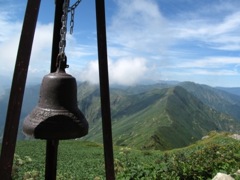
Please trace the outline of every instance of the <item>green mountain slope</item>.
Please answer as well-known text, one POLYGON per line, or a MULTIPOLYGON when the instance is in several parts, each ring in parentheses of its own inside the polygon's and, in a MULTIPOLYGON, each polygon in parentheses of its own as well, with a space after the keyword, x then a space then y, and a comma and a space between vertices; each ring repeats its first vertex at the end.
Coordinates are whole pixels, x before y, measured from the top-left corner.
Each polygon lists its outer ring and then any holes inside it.
MULTIPOLYGON (((199 139, 211 130, 228 131, 236 132, 239 124, 235 119, 228 115, 217 111, 206 105, 193 95, 180 86, 176 86, 171 88, 155 89, 147 91, 143 93, 129 95, 120 91, 112 90, 111 97, 111 102, 113 122, 113 136, 114 144, 119 145, 136 147, 144 149, 168 149, 186 146, 199 139)), ((92 126, 91 130, 86 139, 91 140, 101 141, 101 123, 96 121, 92 126)), ((89 108, 94 109, 93 107, 98 107, 94 110, 100 111, 99 106, 91 104, 89 108)))
POLYGON ((235 95, 219 89, 210 87, 211 86, 197 84, 192 82, 185 82, 178 84, 183 87, 187 90, 187 91, 191 93, 205 104, 218 111, 221 112, 228 114, 240 121, 240 110, 239 112, 240 106, 240 96, 235 95))
MULTIPOLYGON (((239 169, 240 153, 240 144, 239 140, 234 139, 228 134, 223 133, 219 134, 211 132, 206 139, 201 140, 190 146, 179 149, 168 151, 137 150, 133 148, 126 148, 114 146, 114 160, 116 179, 211 179, 215 176, 217 172, 224 172, 233 175, 239 169)), ((85 141, 67 140, 65 141, 60 141, 58 151, 57 179, 82 179, 86 180, 99 179, 105 179, 103 145, 85 141)), ((35 140, 33 141, 18 141, 17 144, 14 159, 13 172, 12 170, 13 180, 32 179, 44 179, 45 163, 45 150, 46 142, 41 140, 35 140)), ((240 176, 232 176, 237 180, 240 176)))
MULTIPOLYGON (((177 85, 172 83, 162 83, 150 85, 142 85, 131 87, 121 87, 115 86, 110 88, 111 113, 112 117, 113 139, 115 145, 128 146, 136 147, 142 149, 169 149, 186 146, 198 140, 210 131, 214 130, 235 132, 239 133, 240 125, 240 97, 215 88, 204 85, 197 84, 189 82, 184 82, 177 85)), ((98 142, 102 142, 102 131, 101 116, 100 95, 99 86, 86 83, 78 83, 78 106, 84 114, 89 123, 89 134, 84 139, 98 142)), ((36 106, 39 98, 39 85, 26 89, 25 93, 20 125, 20 129, 19 133, 21 134, 21 123, 26 115, 36 106)), ((6 108, 6 102, 1 97, 0 106, 6 108)))
POLYGON ((166 127, 160 126, 152 137, 150 141, 148 141, 147 146, 157 149, 174 148, 185 146, 190 144, 194 142, 199 139, 210 131, 214 130, 225 131, 232 131, 236 132, 240 126, 238 122, 230 116, 223 113, 220 113, 213 109, 205 105, 198 99, 184 89, 177 86, 169 90, 166 103, 166 111, 170 120, 172 121, 171 125, 166 127), (168 146, 165 145, 168 144, 168 146))

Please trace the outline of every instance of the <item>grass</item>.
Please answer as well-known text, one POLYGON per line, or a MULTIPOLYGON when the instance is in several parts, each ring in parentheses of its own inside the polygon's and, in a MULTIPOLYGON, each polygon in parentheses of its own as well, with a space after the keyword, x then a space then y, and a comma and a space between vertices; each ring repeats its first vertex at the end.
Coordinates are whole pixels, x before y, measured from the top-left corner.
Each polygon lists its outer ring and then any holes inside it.
MULTIPOLYGON (((217 133, 213 132, 209 134, 208 138, 197 142, 196 143, 184 148, 174 149, 169 151, 149 150, 140 150, 127 147, 114 146, 115 171, 117 179, 190 179, 210 179, 218 172, 222 172, 230 174, 239 180, 240 178, 234 174, 240 167, 240 142, 229 137, 229 134, 225 133, 217 133)), ((74 140, 69 140, 67 141, 60 141, 58 156, 57 179, 83 179, 90 180, 105 179, 103 148, 101 144, 84 141, 74 140)), ((45 153, 45 141, 35 140, 33 141, 19 141, 17 144, 16 153, 14 163, 13 179, 44 179, 45 153)))
MULTIPOLYGON (((102 145, 85 141, 84 142, 75 140, 70 140, 66 141, 60 141, 58 149, 58 160, 57 169, 58 179, 93 179, 98 176, 100 177, 104 177, 104 168, 103 149, 102 145)), ((34 179, 44 179, 45 157, 45 141, 39 140, 35 140, 33 141, 22 141, 17 143, 15 163, 16 165, 15 167, 16 171, 14 179, 23 179, 23 177, 28 177, 27 174, 33 174, 35 175, 34 179), (27 157, 31 157, 31 161, 26 161, 27 157), (21 162, 19 165, 19 160, 21 162)))

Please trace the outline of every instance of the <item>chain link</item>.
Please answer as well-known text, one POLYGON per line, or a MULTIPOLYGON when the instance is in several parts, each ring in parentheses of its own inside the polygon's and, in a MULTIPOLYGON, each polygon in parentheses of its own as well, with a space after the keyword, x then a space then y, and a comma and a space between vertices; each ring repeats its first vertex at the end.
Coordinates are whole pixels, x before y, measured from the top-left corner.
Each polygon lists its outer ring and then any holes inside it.
POLYGON ((69 0, 65 0, 63 4, 63 5, 62 9, 63 13, 61 18, 62 26, 60 30, 60 35, 59 50, 59 54, 63 54, 64 56, 65 52, 66 42, 67 24, 67 19, 69 4, 69 0))
POLYGON ((70 27, 70 34, 74 33, 73 32, 74 24, 74 16, 76 7, 80 4, 81 0, 77 0, 68 10, 68 12, 72 13, 71 14, 70 27))
POLYGON ((67 24, 68 12, 72 13, 71 14, 70 27, 70 34, 74 33, 73 32, 74 24, 74 16, 76 7, 80 4, 81 0, 77 0, 70 8, 69 6, 70 0, 64 0, 64 1, 62 9, 63 13, 61 18, 62 26, 60 30, 60 35, 59 50, 59 54, 61 54, 65 56, 66 39, 67 29, 67 24))

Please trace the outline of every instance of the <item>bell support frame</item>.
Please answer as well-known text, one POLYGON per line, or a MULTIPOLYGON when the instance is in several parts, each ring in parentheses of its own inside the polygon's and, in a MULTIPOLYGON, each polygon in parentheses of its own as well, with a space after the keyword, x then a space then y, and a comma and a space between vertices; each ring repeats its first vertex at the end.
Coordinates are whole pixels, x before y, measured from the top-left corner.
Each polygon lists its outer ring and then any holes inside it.
POLYGON ((16 143, 18 129, 21 110, 26 81, 31 52, 36 25, 41 0, 29 0, 27 4, 21 35, 19 45, 14 72, 10 94, 6 119, 4 132, 3 137, 1 153, 0 164, 0 178, 6 180, 11 179, 11 175, 14 155, 16 143))

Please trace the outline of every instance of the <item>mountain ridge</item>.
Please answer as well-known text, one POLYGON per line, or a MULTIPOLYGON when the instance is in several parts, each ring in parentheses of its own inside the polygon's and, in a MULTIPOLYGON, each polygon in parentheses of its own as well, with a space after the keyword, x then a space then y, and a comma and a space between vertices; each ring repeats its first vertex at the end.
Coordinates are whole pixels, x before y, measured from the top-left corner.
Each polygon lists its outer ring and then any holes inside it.
MULTIPOLYGON (((133 146, 142 149, 160 149, 164 150, 186 146, 200 139, 210 131, 227 131, 239 133, 240 125, 240 112, 238 112, 240 105, 240 96, 235 95, 220 89, 191 82, 168 83, 167 82, 149 85, 138 85, 131 87, 121 87, 115 86, 110 88, 110 98, 112 121, 113 142, 115 145, 128 146, 133 146)), ((89 134, 82 139, 99 142, 102 142, 101 113, 99 86, 91 84, 87 82, 78 83, 77 94, 78 106, 85 116, 89 123, 89 134)), ((36 105, 38 98, 39 86, 26 89, 24 98, 23 109, 21 117, 20 125, 23 119, 36 105)), ((0 104, 6 108, 6 104, 1 97, 0 104)), ((20 126, 19 135, 22 136, 20 126)))
POLYGON ((229 93, 225 91, 205 85, 202 85, 191 82, 183 82, 179 84, 179 85, 183 87, 189 92, 199 99, 205 104, 218 111, 223 112, 230 115, 239 120, 240 120, 240 110, 239 112, 240 106, 240 96, 239 96, 235 94, 229 93))
MULTIPOLYGON (((239 127, 237 120, 225 113, 221 113, 205 104, 192 94, 190 93, 181 86, 176 86, 169 88, 162 88, 149 90, 138 95, 134 94, 121 97, 127 105, 122 109, 117 107, 121 116, 113 113, 113 138, 116 145, 131 146, 136 146, 139 148, 147 149, 151 148, 156 149, 166 149, 179 147, 188 145, 199 139, 210 131, 214 130, 229 131, 236 131, 235 126, 239 127), (194 120, 191 125, 187 124, 186 120, 190 121, 190 117, 194 120), (174 129, 178 129, 177 133, 174 134, 174 129), (181 118, 181 124, 176 122, 181 118), (149 131, 143 128, 149 128, 149 131)), ((100 128, 93 136, 89 135, 88 140, 94 139, 99 141, 99 138, 95 138, 101 135, 100 128)), ((111 95, 112 100, 117 99, 115 95, 111 95)), ((117 105, 121 104, 121 100, 118 100, 117 105)), ((98 130, 92 129, 96 132, 98 130)))

